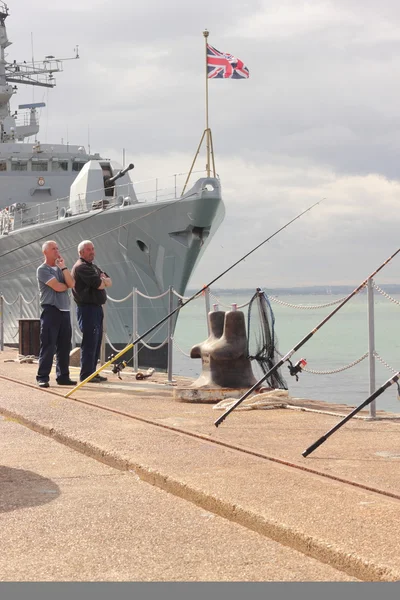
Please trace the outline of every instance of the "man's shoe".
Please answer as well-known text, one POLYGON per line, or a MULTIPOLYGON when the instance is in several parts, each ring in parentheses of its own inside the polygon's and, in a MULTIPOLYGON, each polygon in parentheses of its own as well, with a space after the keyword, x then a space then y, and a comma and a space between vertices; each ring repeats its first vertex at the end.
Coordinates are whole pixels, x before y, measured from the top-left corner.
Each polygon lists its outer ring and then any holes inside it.
POLYGON ((64 385, 73 386, 77 385, 77 381, 67 380, 60 380, 62 381, 57 381, 57 384, 60 385, 64 385))
POLYGON ((37 383, 40 388, 49 388, 50 386, 49 387, 49 382, 43 381, 38 381, 37 383))
POLYGON ((107 378, 98 374, 90 381, 93 382, 98 383, 102 382, 107 381, 107 378))

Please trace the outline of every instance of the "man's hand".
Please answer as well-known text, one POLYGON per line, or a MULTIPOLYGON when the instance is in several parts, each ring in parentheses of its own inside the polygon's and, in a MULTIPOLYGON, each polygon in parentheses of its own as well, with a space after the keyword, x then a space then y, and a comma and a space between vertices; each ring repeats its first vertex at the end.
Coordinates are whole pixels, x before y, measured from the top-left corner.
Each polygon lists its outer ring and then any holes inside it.
MULTIPOLYGON (((111 287, 112 283, 112 282, 111 278, 107 276, 104 272, 101 272, 100 277, 101 280, 104 285, 104 287, 111 287)), ((101 288, 99 289, 103 289, 105 288, 101 288)))
POLYGON ((56 261, 57 266, 61 269, 63 269, 65 267, 65 263, 64 259, 60 256, 56 261))

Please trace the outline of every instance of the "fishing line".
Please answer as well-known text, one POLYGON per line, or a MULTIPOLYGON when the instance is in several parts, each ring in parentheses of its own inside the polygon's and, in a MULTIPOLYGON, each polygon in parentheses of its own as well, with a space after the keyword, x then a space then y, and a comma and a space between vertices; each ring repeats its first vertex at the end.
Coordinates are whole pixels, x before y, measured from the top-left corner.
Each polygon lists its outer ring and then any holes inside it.
MULTIPOLYGON (((383 263, 368 277, 352 292, 328 315, 310 332, 285 355, 255 384, 244 394, 228 409, 214 422, 215 426, 218 427, 234 409, 250 395, 254 391, 258 388, 263 381, 269 377, 283 365, 286 361, 290 361, 291 356, 302 346, 328 321, 354 296, 363 288, 367 285, 368 280, 372 278, 382 269, 400 252, 400 248, 383 263)), ((297 368, 297 372, 301 371, 301 368, 297 368)), ((296 370, 296 366, 291 368, 296 370)))
POLYGON ((88 382, 99 373, 122 356, 131 349, 139 342, 165 322, 185 306, 204 292, 204 290, 208 288, 261 247, 294 222, 310 211, 316 206, 322 202, 325 198, 323 198, 300 213, 251 250, 230 266, 204 286, 197 292, 185 301, 180 303, 176 308, 164 317, 140 336, 136 340, 129 344, 116 355, 98 369, 87 378, 66 394, 65 397, 69 397, 73 393, 88 382))

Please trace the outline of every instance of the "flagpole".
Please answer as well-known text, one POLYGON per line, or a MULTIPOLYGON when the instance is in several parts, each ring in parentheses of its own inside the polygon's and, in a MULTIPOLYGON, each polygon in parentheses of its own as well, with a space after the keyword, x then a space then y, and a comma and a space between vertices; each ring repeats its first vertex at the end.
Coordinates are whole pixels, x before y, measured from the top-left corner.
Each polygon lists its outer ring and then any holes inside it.
POLYGON ((210 177, 210 141, 209 118, 209 113, 208 90, 208 79, 207 56, 207 39, 209 35, 208 30, 204 30, 203 34, 205 41, 205 64, 206 86, 206 138, 207 160, 206 167, 207 173, 207 177, 210 177))

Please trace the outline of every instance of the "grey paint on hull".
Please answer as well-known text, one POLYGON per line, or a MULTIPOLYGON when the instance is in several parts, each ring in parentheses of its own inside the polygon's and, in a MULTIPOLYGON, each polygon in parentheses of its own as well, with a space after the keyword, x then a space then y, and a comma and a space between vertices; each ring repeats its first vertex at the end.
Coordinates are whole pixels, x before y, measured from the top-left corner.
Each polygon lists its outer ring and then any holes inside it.
MULTIPOLYGON (((41 247, 44 240, 55 238, 68 266, 72 267, 77 258, 77 244, 84 239, 92 239, 96 249, 96 262, 113 278, 113 287, 108 291, 111 298, 120 299, 128 295, 135 286, 143 295, 158 296, 172 285, 178 293, 183 294, 190 276, 208 244, 224 217, 224 206, 221 198, 219 182, 213 179, 214 191, 206 191, 202 182, 207 180, 199 180, 193 188, 180 200, 150 204, 139 204, 82 215, 22 229, 0 238, 0 291, 8 301, 13 301, 20 292, 29 301, 37 294, 36 269, 42 260, 41 247), (57 231, 67 226, 63 231, 57 231)), ((108 302, 107 315, 107 333, 112 343, 127 343, 132 335, 132 298, 123 303, 108 302)), ((139 334, 143 333, 168 313, 168 297, 148 300, 139 296, 139 334)), ((19 316, 19 306, 17 302, 13 307, 7 307, 5 318, 5 343, 15 343, 18 331, 16 320, 19 316)), ((24 306, 23 317, 37 317, 38 307, 36 301, 24 306)), ((157 333, 150 336, 152 343, 161 343, 166 337, 167 328, 166 323, 157 333)))

